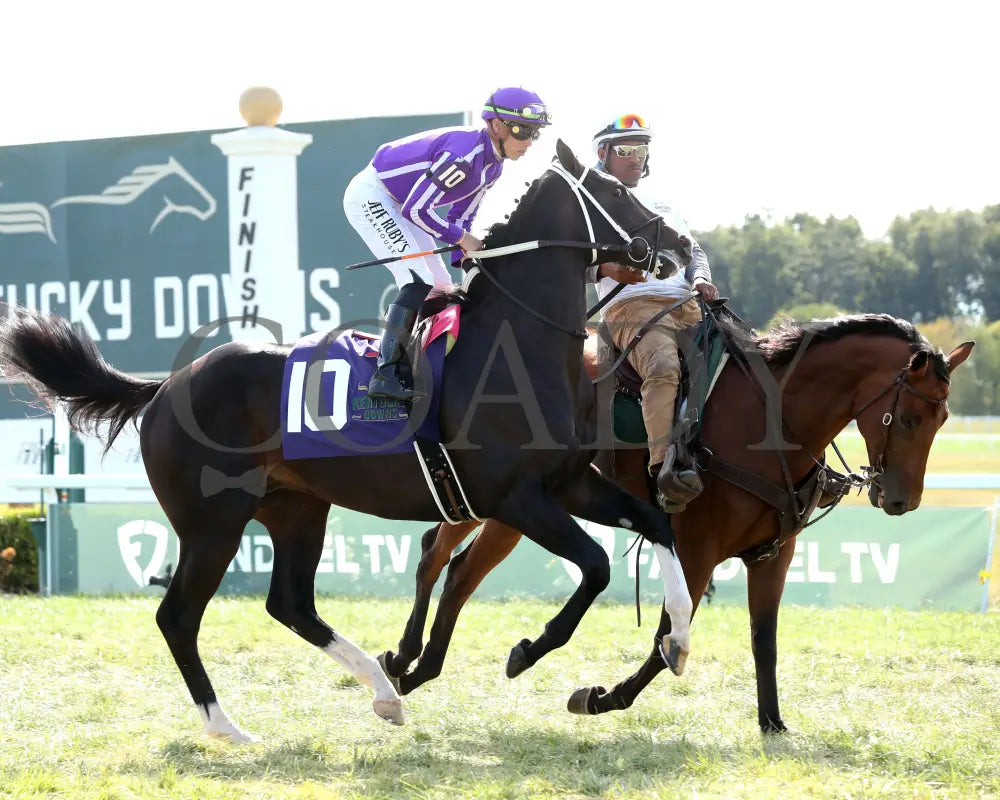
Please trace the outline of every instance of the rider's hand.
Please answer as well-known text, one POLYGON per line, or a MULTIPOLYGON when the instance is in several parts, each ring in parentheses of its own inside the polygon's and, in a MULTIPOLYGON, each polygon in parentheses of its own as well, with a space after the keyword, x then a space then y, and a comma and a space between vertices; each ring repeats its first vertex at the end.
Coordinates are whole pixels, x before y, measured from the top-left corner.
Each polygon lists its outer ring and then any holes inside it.
POLYGON ((611 278, 623 284, 634 284, 646 281, 646 276, 644 272, 620 264, 612 263, 604 263, 598 269, 598 278, 606 277, 611 278))
POLYGON ((711 302, 718 298, 719 294, 717 287, 708 281, 698 283, 693 287, 706 302, 711 302))
POLYGON ((471 252, 481 250, 483 249, 483 242, 466 231, 457 244, 466 255, 471 252))

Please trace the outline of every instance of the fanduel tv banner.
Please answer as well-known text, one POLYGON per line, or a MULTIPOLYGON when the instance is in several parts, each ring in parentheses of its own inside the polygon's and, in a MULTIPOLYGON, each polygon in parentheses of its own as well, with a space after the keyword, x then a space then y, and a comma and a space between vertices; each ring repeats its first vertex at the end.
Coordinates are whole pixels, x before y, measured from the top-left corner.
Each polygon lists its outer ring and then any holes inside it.
MULTIPOLYGON (((980 580, 991 533, 989 512, 971 508, 922 508, 911 517, 890 517, 873 508, 851 506, 839 508, 799 536, 784 591, 784 602, 803 605, 926 608, 978 611, 985 590, 980 580)), ((50 507, 52 591, 56 593, 116 593, 160 595, 163 589, 148 582, 177 564, 178 540, 158 505, 138 504, 67 504, 50 507)), ((316 577, 317 591, 340 596, 412 597, 421 536, 428 523, 385 520, 334 507, 330 513, 316 577)), ((523 538, 509 557, 487 576, 475 595, 482 598, 530 597, 565 601, 581 578, 576 567, 523 538)), ((624 558, 635 536, 627 531, 584 522, 587 532, 605 549, 611 562, 612 580, 601 598, 629 603, 634 597, 636 571, 639 575, 642 600, 647 603, 662 603, 663 587, 657 562, 648 544, 637 557, 635 548, 624 558)), ((222 582, 222 594, 267 594, 275 556, 267 530, 251 521, 222 582)), ((746 604, 746 570, 737 558, 717 566, 714 576, 717 590, 713 602, 746 604)))

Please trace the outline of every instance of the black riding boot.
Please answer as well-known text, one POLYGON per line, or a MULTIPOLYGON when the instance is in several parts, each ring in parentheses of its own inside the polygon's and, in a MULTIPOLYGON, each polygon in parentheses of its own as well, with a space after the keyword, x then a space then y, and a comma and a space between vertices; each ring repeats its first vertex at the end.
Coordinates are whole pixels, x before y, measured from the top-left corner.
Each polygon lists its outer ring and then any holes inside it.
POLYGON ((399 368, 409 342, 419 309, 431 287, 419 281, 403 287, 396 299, 388 308, 385 319, 385 329, 382 337, 376 370, 369 382, 369 397, 391 399, 399 401, 410 401, 424 395, 404 385, 399 377, 399 368))

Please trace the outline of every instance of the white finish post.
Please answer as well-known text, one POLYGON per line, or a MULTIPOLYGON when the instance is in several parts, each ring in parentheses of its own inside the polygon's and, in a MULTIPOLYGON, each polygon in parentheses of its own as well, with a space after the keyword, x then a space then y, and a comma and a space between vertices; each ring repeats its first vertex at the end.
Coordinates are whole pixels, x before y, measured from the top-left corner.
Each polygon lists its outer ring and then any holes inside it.
POLYGON ((249 127, 227 133, 212 135, 211 140, 228 158, 228 181, 230 273, 223 285, 228 318, 240 318, 228 325, 233 341, 274 342, 276 337, 273 324, 281 325, 281 341, 292 342, 306 331, 304 273, 299 269, 297 184, 297 158, 312 141, 312 135, 294 133, 274 127, 281 109, 281 99, 274 90, 263 87, 251 87, 241 96, 240 109, 249 127))

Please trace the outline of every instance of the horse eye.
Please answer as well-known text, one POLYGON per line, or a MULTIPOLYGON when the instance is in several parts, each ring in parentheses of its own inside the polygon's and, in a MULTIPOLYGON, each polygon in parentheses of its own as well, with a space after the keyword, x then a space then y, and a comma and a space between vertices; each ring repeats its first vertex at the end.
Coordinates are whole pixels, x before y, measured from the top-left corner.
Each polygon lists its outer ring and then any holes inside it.
POLYGON ((915 417, 909 416, 900 416, 900 422, 903 428, 907 430, 912 430, 918 425, 919 419, 915 417))

